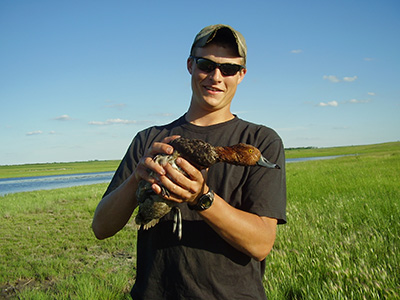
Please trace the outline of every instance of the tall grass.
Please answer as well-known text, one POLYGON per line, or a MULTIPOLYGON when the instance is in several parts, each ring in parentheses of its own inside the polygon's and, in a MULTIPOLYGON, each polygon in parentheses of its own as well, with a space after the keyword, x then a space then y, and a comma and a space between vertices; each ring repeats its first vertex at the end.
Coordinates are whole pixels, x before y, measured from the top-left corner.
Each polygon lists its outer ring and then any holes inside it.
POLYGON ((130 225, 125 228, 112 239, 101 241, 95 239, 90 227, 94 209, 106 187, 105 183, 104 184, 54 190, 12 194, 0 198, 0 215, 1 225, 0 229, 1 243, 0 255, 1 259, 0 270, 0 283, 1 291, 0 298, 15 295, 22 299, 129 299, 128 295, 129 289, 133 282, 135 275, 134 271, 136 231, 130 225))
MULTIPOLYGON (((267 258, 264 284, 269 299, 398 299, 400 295, 400 264, 399 260, 400 210, 400 148, 390 148, 355 156, 327 160, 287 164, 288 202, 288 224, 279 227, 274 249, 267 258)), ((129 299, 129 291, 135 279, 136 232, 132 225, 127 226, 115 236, 103 241, 96 240, 90 228, 93 212, 107 184, 14 194, 0 197, 0 298, 39 299, 129 299)))
POLYGON ((346 157, 334 160, 287 164, 288 182, 288 224, 279 227, 277 240, 274 249, 267 259, 267 265, 265 286, 270 299, 400 299, 400 263, 399 259, 400 247, 400 206, 400 149, 391 153, 346 157))

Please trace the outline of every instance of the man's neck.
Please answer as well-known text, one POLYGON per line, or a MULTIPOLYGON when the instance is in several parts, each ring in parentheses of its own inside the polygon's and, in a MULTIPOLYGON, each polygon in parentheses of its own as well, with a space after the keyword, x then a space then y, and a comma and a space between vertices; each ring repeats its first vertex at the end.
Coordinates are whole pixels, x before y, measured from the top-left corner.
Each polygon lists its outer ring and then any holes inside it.
POLYGON ((221 123, 226 122, 233 119, 235 116, 229 111, 222 111, 206 112, 202 112, 191 110, 189 107, 189 109, 185 116, 186 120, 191 123, 198 126, 209 126, 221 123))

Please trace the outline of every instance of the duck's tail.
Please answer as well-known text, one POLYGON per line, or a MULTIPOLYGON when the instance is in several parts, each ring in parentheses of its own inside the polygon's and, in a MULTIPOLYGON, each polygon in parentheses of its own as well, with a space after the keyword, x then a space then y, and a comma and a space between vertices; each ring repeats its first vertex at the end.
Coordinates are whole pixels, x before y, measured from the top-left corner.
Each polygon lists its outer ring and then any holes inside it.
POLYGON ((141 228, 145 230, 149 230, 147 229, 154 227, 157 223, 158 225, 159 219, 153 219, 150 221, 146 223, 143 221, 139 213, 137 216, 136 214, 135 221, 137 230, 139 230, 141 228))

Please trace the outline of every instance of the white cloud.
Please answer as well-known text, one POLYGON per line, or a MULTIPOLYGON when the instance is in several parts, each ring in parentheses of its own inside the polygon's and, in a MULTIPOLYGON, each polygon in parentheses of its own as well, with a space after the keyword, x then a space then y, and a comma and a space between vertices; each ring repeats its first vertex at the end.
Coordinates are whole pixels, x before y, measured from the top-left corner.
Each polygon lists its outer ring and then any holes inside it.
POLYGON ((336 101, 332 101, 328 102, 321 102, 317 105, 323 107, 329 106, 336 107, 338 106, 338 102, 336 101))
POLYGON ((38 135, 43 133, 43 131, 39 130, 35 131, 27 132, 26 135, 29 136, 34 135, 38 135))
POLYGON ((337 77, 338 76, 332 75, 324 75, 323 78, 324 80, 328 80, 334 83, 337 83, 343 81, 347 82, 351 82, 355 81, 358 77, 357 76, 349 77, 343 77, 342 80, 337 77))
POLYGON ((363 59, 366 61, 372 61, 373 59, 374 58, 367 57, 363 59))
POLYGON ((324 75, 323 78, 324 80, 328 80, 334 83, 336 83, 340 82, 340 79, 333 75, 324 75))
POLYGON ((294 49, 296 50, 292 50, 291 53, 296 54, 302 53, 304 51, 301 49, 294 49))
POLYGON ((362 100, 352 99, 347 102, 352 103, 368 103, 371 101, 369 100, 362 100))
POLYGON ((376 94, 373 92, 368 92, 367 94, 371 96, 375 96, 376 94))
POLYGON ((356 80, 357 78, 357 76, 352 76, 354 77, 344 77, 343 80, 344 81, 348 82, 352 82, 356 80))
POLYGON ((68 115, 65 114, 54 118, 54 120, 65 121, 71 120, 71 117, 68 115))
POLYGON ((118 119, 109 119, 105 121, 92 121, 88 123, 91 125, 105 125, 122 124, 137 124, 138 122, 134 120, 125 120, 117 118, 118 119))

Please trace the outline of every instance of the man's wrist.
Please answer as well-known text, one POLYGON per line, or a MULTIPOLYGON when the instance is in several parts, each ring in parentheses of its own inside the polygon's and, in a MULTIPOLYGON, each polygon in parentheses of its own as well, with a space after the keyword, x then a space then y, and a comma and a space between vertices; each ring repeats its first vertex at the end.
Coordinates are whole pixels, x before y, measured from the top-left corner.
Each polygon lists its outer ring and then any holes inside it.
POLYGON ((203 211, 209 208, 210 208, 213 203, 215 195, 214 194, 214 193, 210 188, 209 191, 206 193, 202 195, 197 199, 197 203, 193 205, 188 204, 189 209, 199 211, 203 211))

